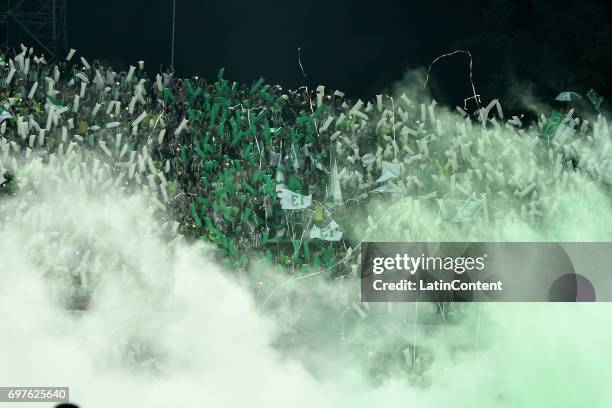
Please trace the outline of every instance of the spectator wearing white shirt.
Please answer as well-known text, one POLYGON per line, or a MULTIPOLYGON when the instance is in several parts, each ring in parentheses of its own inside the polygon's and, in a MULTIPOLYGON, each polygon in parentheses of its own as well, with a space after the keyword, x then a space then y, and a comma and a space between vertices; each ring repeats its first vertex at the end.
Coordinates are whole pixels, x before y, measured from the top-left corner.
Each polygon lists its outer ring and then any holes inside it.
POLYGON ((117 76, 117 73, 113 71, 112 67, 110 66, 109 66, 106 71, 106 73, 105 84, 108 86, 112 86, 115 84, 115 80, 117 76))
MULTIPOLYGON (((175 73, 174 67, 172 66, 165 71, 167 72, 162 72, 163 81, 163 85, 167 87, 168 85, 169 87, 172 80, 175 73)), ((162 67, 160 64, 160 72, 162 71, 162 67)))

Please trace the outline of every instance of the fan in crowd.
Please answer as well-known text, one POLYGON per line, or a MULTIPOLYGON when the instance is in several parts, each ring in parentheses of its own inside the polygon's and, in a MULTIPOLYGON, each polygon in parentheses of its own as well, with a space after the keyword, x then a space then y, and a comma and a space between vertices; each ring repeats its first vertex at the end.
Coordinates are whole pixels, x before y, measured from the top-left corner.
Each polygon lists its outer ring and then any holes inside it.
MULTIPOLYGON (((223 68, 212 82, 199 77, 178 79, 173 67, 160 67, 160 73, 153 77, 146 72, 143 60, 118 74, 112 66, 77 58, 73 49, 64 60, 48 61, 23 45, 17 50, 4 49, 0 74, 0 115, 3 146, 25 155, 35 152, 48 161, 51 155, 66 155, 68 151, 79 162, 93 155, 107 162, 112 172, 124 174, 121 185, 130 190, 147 183, 184 236, 217 244, 219 258, 238 268, 248 268, 256 252, 289 270, 324 270, 336 276, 354 272, 358 266, 357 247, 362 240, 373 237, 381 227, 418 238, 418 216, 414 222, 375 222, 371 216, 377 204, 389 205, 410 200, 433 206, 444 220, 460 228, 483 228, 489 217, 503 218, 509 214, 494 212, 496 201, 516 203, 515 215, 544 223, 543 211, 550 203, 540 202, 547 184, 512 176, 519 161, 535 164, 549 153, 544 148, 525 151, 519 143, 513 147, 496 135, 508 130, 518 142, 525 139, 524 132, 539 132, 546 121, 527 129, 517 116, 505 120, 500 104, 495 100, 472 116, 458 107, 457 121, 449 127, 433 100, 426 104, 414 102, 404 94, 395 98, 379 94, 373 102, 351 101, 341 91, 327 92, 323 86, 293 90, 266 83, 262 77, 250 85, 225 80, 223 68)), ((579 137, 591 129, 586 121, 560 119, 545 127, 547 142, 540 145, 559 151, 564 141, 579 137)))

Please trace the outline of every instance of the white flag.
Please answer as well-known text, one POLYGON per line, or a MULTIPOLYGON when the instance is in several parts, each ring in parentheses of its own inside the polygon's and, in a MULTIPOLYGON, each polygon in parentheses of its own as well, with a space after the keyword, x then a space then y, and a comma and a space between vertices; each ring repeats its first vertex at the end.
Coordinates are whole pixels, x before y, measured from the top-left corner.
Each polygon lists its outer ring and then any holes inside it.
POLYGON ((310 231, 310 239, 318 238, 327 241, 338 241, 342 238, 343 232, 338 230, 327 228, 321 228, 314 226, 310 231))
POLYGON ((473 197, 470 197, 457 212, 452 221, 458 223, 464 223, 471 222, 475 217, 482 207, 482 201, 478 200, 473 197))
POLYGON ((374 193, 401 193, 401 191, 396 185, 388 183, 385 184, 379 187, 374 190, 371 191, 374 193))
POLYGON ((375 182, 383 182, 393 178, 397 178, 400 174, 400 163, 394 163, 382 161, 382 175, 375 182))
POLYGON ((68 54, 66 58, 66 61, 70 61, 74 55, 76 51, 75 49, 70 49, 68 54))
POLYGON ((311 205, 312 201, 312 196, 304 196, 291 191, 292 190, 284 189, 281 192, 281 205, 282 209, 303 209, 307 208, 311 205))

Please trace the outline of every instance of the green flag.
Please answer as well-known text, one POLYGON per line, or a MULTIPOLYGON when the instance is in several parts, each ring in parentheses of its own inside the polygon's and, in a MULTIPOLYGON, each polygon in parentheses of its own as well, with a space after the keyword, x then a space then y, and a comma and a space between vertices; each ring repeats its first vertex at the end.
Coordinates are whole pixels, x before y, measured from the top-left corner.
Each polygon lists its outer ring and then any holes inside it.
POLYGON ((173 93, 169 88, 165 87, 163 89, 163 97, 165 101, 168 101, 175 102, 175 97, 173 93))
POLYGON ((305 259, 308 261, 310 258, 310 251, 308 239, 303 242, 304 259, 305 259))
POLYGON ((264 78, 262 77, 261 76, 251 88, 251 94, 254 94, 261 86, 264 82, 264 78))
POLYGON ((550 140, 555 133, 559 125, 562 121, 565 115, 555 110, 548 119, 546 123, 542 129, 542 135, 546 140, 550 140))
POLYGON ((202 223, 200 218, 197 213, 195 203, 191 203, 190 206, 190 207, 194 221, 197 227, 200 228, 202 227, 202 223))
POLYGON ((46 99, 48 103, 52 105, 57 108, 61 108, 62 106, 61 102, 57 99, 49 95, 47 95, 46 99))
POLYGON ((184 165, 187 163, 187 155, 185 146, 184 145, 181 149, 181 160, 184 165))

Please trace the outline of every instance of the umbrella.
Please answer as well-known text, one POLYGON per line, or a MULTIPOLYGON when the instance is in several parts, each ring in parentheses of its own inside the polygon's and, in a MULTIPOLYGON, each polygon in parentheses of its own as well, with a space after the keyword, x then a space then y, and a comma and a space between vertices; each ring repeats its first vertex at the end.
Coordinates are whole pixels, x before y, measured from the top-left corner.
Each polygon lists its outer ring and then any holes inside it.
POLYGON ((566 92, 561 92, 555 99, 556 101, 567 102, 573 102, 582 99, 580 95, 575 92, 569 91, 564 91, 566 92))

